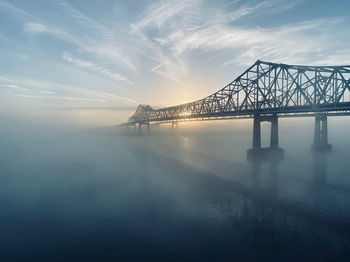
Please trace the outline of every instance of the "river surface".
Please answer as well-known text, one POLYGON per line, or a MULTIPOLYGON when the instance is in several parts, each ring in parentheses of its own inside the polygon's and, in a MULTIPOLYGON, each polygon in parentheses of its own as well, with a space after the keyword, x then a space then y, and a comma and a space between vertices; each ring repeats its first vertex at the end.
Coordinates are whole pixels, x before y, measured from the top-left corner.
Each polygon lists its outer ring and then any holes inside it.
MULTIPOLYGON (((331 153, 313 154, 310 149, 313 139, 313 118, 300 119, 284 119, 279 121, 280 145, 285 151, 285 159, 279 162, 249 163, 246 159, 246 150, 251 147, 252 120, 244 120, 190 124, 181 122, 176 130, 168 126, 151 128, 150 134, 136 135, 132 130, 120 132, 115 127, 67 129, 19 121, 4 120, 0 128, 0 261, 349 261, 350 257, 350 142, 348 138, 350 123, 347 118, 329 119, 329 140, 333 146, 331 153)), ((268 144, 269 126, 263 124, 263 146, 268 144)))

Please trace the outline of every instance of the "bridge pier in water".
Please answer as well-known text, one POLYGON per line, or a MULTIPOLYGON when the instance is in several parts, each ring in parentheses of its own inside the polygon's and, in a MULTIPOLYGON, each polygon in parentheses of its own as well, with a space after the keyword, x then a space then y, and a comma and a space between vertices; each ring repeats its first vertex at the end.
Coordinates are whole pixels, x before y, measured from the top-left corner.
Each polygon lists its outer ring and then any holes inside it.
POLYGON ((278 118, 277 114, 269 115, 265 115, 255 114, 254 116, 253 129, 253 139, 252 148, 247 151, 247 158, 249 161, 262 160, 278 160, 278 161, 283 159, 284 153, 283 149, 279 148, 278 125, 278 118), (261 145, 261 122, 267 122, 271 122, 270 145, 270 147, 262 148, 261 145))
POLYGON ((312 150, 315 151, 330 151, 331 149, 331 144, 328 143, 328 125, 327 116, 323 114, 317 114, 315 117, 314 137, 314 143, 312 146, 312 150))
POLYGON ((138 123, 138 133, 140 136, 142 129, 141 123, 138 123))
POLYGON ((150 123, 148 122, 142 122, 144 123, 138 122, 140 123, 134 123, 130 125, 127 125, 126 127, 128 131, 130 127, 133 127, 134 131, 134 134, 139 135, 143 134, 142 133, 142 125, 146 126, 147 133, 150 133, 150 123))

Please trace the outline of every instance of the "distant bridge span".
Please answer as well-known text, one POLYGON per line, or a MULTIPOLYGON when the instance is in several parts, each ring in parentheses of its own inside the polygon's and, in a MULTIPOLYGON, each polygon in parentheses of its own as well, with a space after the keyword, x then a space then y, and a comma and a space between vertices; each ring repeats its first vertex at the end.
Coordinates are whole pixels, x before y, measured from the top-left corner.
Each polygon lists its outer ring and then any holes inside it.
POLYGON ((327 115, 350 115, 350 65, 344 66, 302 66, 265 62, 258 60, 242 74, 233 81, 220 90, 205 98, 192 102, 175 106, 158 109, 154 109, 148 105, 139 105, 136 111, 125 124, 129 126, 138 124, 141 130, 141 125, 148 125, 153 122, 175 122, 183 120, 206 120, 213 119, 217 120, 229 118, 254 118, 253 141, 253 148, 260 149, 260 121, 271 121, 271 147, 278 146, 278 138, 273 144, 273 133, 278 132, 277 117, 315 115, 315 147, 322 143, 323 147, 328 147, 327 134, 327 115))

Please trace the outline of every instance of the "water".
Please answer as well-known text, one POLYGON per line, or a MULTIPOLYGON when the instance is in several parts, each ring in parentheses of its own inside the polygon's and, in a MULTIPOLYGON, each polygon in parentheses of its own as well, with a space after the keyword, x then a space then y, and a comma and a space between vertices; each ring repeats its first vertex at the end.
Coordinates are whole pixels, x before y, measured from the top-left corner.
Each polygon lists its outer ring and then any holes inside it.
MULTIPOLYGON (((280 145, 285 151, 285 159, 278 163, 252 164, 246 161, 246 151, 251 145, 251 120, 227 121, 196 124, 180 123, 178 129, 173 130, 169 127, 153 129, 150 135, 137 136, 130 133, 119 132, 114 128, 67 128, 28 121, 3 119, 0 129, 0 208, 0 261, 348 261, 350 257, 350 209, 349 205, 350 187, 350 164, 348 160, 350 142, 347 138, 348 118, 329 119, 329 138, 334 150, 328 154, 312 154, 310 150, 313 133, 313 119, 286 119, 280 121, 280 145)), ((268 125, 263 125, 263 145, 268 143, 268 125)))

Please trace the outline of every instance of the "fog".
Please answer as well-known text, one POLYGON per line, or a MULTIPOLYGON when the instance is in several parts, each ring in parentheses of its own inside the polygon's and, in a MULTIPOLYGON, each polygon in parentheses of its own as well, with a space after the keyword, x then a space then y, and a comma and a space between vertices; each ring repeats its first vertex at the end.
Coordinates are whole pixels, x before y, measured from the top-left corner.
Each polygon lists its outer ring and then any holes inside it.
MULTIPOLYGON (((285 152, 284 159, 278 163, 265 163, 256 165, 247 161, 246 154, 252 143, 252 120, 234 120, 199 122, 180 122, 178 128, 172 129, 170 124, 165 124, 160 127, 152 126, 149 134, 143 129, 140 135, 132 128, 128 130, 116 126, 130 115, 130 110, 112 109, 65 109, 33 110, 5 112, 0 115, 0 204, 2 211, 0 217, 0 261, 249 261, 254 260, 265 261, 324 261, 333 260, 346 261, 349 257, 350 210, 349 206, 350 186, 350 164, 348 160, 350 142, 347 136, 350 125, 347 117, 328 118, 329 141, 333 144, 332 152, 325 154, 313 154, 310 149, 313 141, 314 118, 291 118, 279 120, 279 134, 280 146, 285 152)), ((269 124, 264 123, 262 131, 262 144, 267 147, 269 139, 269 124)))

